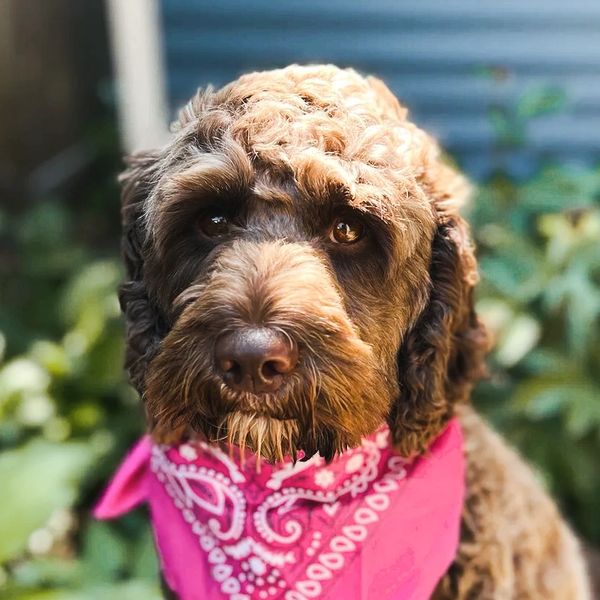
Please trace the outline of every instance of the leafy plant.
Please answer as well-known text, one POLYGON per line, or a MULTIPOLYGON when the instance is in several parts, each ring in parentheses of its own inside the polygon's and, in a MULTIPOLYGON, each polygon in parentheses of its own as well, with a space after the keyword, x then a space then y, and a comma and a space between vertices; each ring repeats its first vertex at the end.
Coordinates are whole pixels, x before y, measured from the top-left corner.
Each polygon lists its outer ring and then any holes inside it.
POLYGON ((100 155, 96 171, 86 186, 61 199, 44 197, 20 214, 0 214, 3 242, 0 252, 0 275, 5 283, 0 310, 0 476, 4 493, 0 515, 0 597, 19 599, 159 599, 155 550, 146 517, 135 513, 115 524, 96 523, 90 519, 90 509, 124 452, 142 432, 142 417, 137 399, 124 380, 122 366, 123 334, 115 288, 122 277, 118 249, 118 195, 113 177, 117 169, 116 146, 112 143, 107 156, 100 155))
MULTIPOLYGON (((480 186, 469 216, 477 243, 482 280, 479 290, 478 308, 497 341, 490 362, 492 377, 475 391, 476 401, 492 420, 538 467, 541 474, 576 526, 596 543, 600 543, 600 520, 594 507, 600 494, 600 472, 596 465, 600 447, 600 170, 545 165, 526 181, 515 181, 502 169, 480 186)), ((524 108, 514 111, 535 118, 534 102, 526 96, 524 108)), ((541 107, 548 107, 539 91, 535 95, 541 107)), ((526 130, 526 121, 517 120, 517 130, 526 130)))

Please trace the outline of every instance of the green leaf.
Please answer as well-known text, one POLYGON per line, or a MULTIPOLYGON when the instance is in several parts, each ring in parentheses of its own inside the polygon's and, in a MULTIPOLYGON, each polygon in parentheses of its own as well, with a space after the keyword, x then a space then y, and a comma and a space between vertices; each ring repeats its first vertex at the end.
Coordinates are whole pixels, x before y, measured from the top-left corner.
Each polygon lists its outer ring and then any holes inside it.
POLYGON ((47 557, 38 557, 34 559, 21 562, 14 566, 12 570, 14 584, 23 587, 53 587, 79 585, 82 581, 81 576, 82 572, 80 562, 76 560, 49 556, 47 557))
POLYGON ((554 113, 561 109, 566 104, 566 94, 562 88, 545 86, 532 89, 523 95, 520 100, 517 107, 517 116, 521 119, 531 119, 541 116, 545 114, 554 113))
POLYGON ((539 323, 531 316, 526 314, 520 314, 514 318, 502 333, 495 352, 495 359, 502 365, 506 367, 512 366, 519 362, 529 351, 533 349, 539 340, 541 331, 539 323))
POLYGON ((39 365, 35 362, 27 358, 17 358, 3 366, 0 370, 0 408, 3 402, 16 395, 21 395, 25 393, 41 393, 46 391, 51 381, 49 374, 39 365))
POLYGON ((144 532, 135 548, 133 567, 133 574, 136 578, 145 579, 156 580, 159 572, 159 567, 154 540, 150 527, 147 523, 144 532))
POLYGON ((146 581, 135 580, 122 583, 109 585, 89 585, 76 589, 69 588, 48 590, 23 590, 13 589, 6 598, 12 600, 164 600, 159 587, 146 581))
POLYGON ((4 491, 0 516, 0 563, 16 556, 25 549, 30 534, 35 530, 44 526, 53 512, 58 509, 71 506, 77 498, 80 483, 93 458, 91 450, 86 445, 78 443, 53 444, 37 439, 22 447, 2 453, 0 457, 0 481, 4 482, 4 491))
POLYGON ((116 288, 120 279, 120 267, 115 261, 100 261, 88 265, 75 275, 64 293, 63 308, 64 318, 68 324, 78 324, 85 329, 88 328, 95 329, 95 322, 86 324, 87 320, 94 321, 94 311, 104 318, 109 313, 113 316, 118 315, 118 303, 116 303, 116 288))
POLYGON ((97 581, 104 582, 113 580, 124 567, 127 559, 127 550, 123 541, 108 523, 96 521, 91 521, 87 528, 84 541, 83 556, 83 564, 90 581, 97 581))
POLYGON ((560 371, 545 373, 525 379, 517 386, 512 401, 513 407, 533 419, 538 420, 557 414, 569 400, 570 382, 570 374, 566 375, 560 371))
POLYGON ((584 382, 574 382, 572 388, 570 401, 567 412, 566 426, 571 435, 577 438, 581 438, 590 431, 596 429, 600 429, 600 387, 593 386, 584 382))

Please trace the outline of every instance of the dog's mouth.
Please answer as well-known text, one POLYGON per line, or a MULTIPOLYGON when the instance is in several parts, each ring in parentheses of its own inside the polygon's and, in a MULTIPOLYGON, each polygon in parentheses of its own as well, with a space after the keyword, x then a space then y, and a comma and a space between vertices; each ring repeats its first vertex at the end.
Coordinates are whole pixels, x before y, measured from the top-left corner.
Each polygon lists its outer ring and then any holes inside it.
POLYGON ((238 447, 242 454, 246 448, 258 456, 272 463, 285 460, 286 457, 290 457, 295 461, 298 457, 300 449, 298 445, 299 427, 298 421, 293 418, 284 418, 244 411, 232 411, 223 418, 219 429, 225 429, 225 441, 232 446, 238 447))
POLYGON ((281 420, 286 420, 294 418, 289 406, 288 400, 290 392, 285 390, 275 393, 263 393, 241 392, 230 390, 224 391, 221 389, 220 399, 223 405, 229 407, 229 412, 237 412, 249 416, 259 416, 281 420))
POLYGON ((248 418, 259 418, 272 419, 280 421, 297 421, 297 418, 287 413, 282 409, 277 411, 273 411, 266 408, 254 410, 246 409, 240 409, 232 412, 242 415, 248 418))

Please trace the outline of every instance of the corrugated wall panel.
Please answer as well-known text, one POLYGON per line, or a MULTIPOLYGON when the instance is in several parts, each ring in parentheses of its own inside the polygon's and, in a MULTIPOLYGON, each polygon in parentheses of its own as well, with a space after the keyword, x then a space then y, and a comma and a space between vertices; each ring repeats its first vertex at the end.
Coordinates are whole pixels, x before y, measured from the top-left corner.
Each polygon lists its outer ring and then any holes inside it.
POLYGON ((396 0, 282 0, 218 0, 162 0, 169 92, 173 109, 182 104, 199 85, 221 85, 244 71, 283 66, 292 62, 332 62, 381 76, 409 107, 416 121, 437 134, 443 143, 473 174, 484 175, 499 157, 495 143, 497 136, 490 119, 490 110, 512 111, 520 97, 534 89, 545 87, 564 90, 566 101, 560 112, 539 118, 530 124, 527 150, 514 153, 514 162, 531 165, 542 156, 561 161, 600 162, 600 0, 543 0, 488 2, 469 0, 423 0, 411 2, 396 0))

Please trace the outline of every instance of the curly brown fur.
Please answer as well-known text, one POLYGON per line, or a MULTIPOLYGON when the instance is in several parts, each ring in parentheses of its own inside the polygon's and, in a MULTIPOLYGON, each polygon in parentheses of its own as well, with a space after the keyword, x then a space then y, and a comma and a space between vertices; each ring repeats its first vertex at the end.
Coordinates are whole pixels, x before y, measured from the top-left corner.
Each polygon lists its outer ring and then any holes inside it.
POLYGON ((434 594, 434 600, 461 600, 562 599, 585 600, 591 598, 587 576, 578 542, 561 518, 555 505, 545 493, 528 466, 468 407, 462 407, 459 412, 466 441, 465 448, 467 459, 467 495, 463 510, 461 542, 456 560, 434 594))
MULTIPOLYGON (((463 177, 443 161, 436 142, 407 119, 407 113, 381 81, 331 66, 295 67, 246 75, 219 90, 201 90, 181 112, 167 147, 131 157, 123 182, 123 241, 128 280, 120 290, 127 326, 127 369, 144 402, 150 430, 156 440, 172 442, 188 436, 246 446, 271 461, 302 451, 307 458, 319 451, 328 461, 388 420, 398 451, 407 457, 423 452, 467 399, 474 381, 484 372, 483 359, 489 342, 472 306, 477 269, 467 225, 458 212, 470 191, 463 177), (215 363, 215 347, 224 334, 255 328, 269 328, 298 349, 298 365, 277 391, 257 394, 231 388, 215 363), (332 225, 338 217, 361 222, 367 235, 352 245, 335 244, 331 239, 332 225), (228 216, 227 234, 212 239, 197 225, 216 213, 228 216)), ((524 466, 478 421, 465 417, 469 477, 461 546, 457 560, 438 590, 439 598, 586 598, 584 575, 574 538, 524 466), (531 515, 533 502, 539 502, 546 526, 531 515), (551 595, 551 587, 580 595, 551 595), (547 583, 550 570, 562 583, 547 583)))

